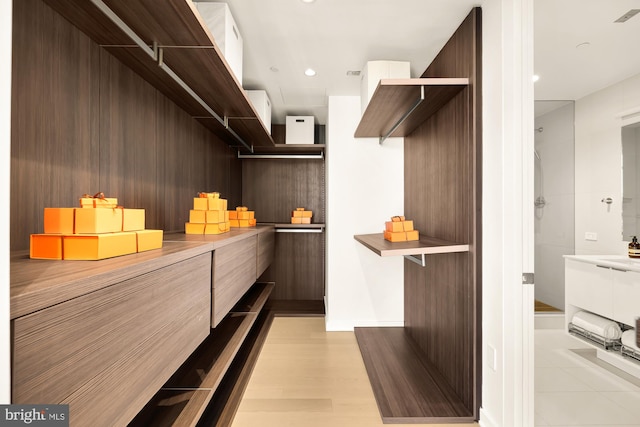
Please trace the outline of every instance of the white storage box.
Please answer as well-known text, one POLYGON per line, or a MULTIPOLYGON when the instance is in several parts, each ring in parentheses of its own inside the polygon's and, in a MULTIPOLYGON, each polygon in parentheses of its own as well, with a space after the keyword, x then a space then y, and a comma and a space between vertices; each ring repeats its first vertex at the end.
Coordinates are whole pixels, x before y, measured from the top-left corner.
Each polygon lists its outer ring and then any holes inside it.
POLYGON ((410 78, 410 62, 400 61, 368 61, 365 65, 361 73, 361 112, 364 112, 378 84, 381 79, 410 78))
POLYGON ((230 66, 239 84, 242 85, 243 57, 243 40, 228 6, 226 3, 204 2, 194 2, 194 3, 204 22, 214 38, 215 43, 219 47, 227 62, 230 66))
POLYGON ((247 95, 258 115, 262 121, 268 133, 271 134, 271 103, 266 91, 262 90, 245 90, 247 95))
POLYGON ((286 127, 285 144, 314 144, 314 116, 286 116, 286 127))

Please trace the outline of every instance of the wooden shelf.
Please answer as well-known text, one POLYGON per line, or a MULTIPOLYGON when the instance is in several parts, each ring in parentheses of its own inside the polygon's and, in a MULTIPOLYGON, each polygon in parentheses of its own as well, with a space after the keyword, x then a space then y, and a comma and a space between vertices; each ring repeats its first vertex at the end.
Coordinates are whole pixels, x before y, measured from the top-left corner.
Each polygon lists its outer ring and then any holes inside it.
POLYGON ((355 132, 355 137, 399 137, 408 135, 460 92, 468 85, 468 78, 417 78, 415 79, 385 79, 381 80, 372 97, 355 132), (416 106, 421 99, 421 92, 424 88, 424 99, 416 106))
POLYGON ((467 408, 446 381, 428 361, 423 353, 402 327, 367 328, 355 327, 355 333, 381 416, 384 423, 470 423, 474 421, 473 413, 467 408))
POLYGON ((218 326, 212 330, 209 336, 138 415, 130 425, 135 426, 191 426, 196 424, 206 408, 250 331, 274 287, 274 283, 256 283, 218 326))
POLYGON ((255 154, 319 154, 324 153, 326 146, 325 144, 276 144, 273 146, 266 146, 256 147, 255 154))
POLYGON ((326 224, 322 223, 302 224, 280 223, 275 223, 274 226, 276 230, 279 229, 324 229, 326 224))
POLYGON ((357 235, 353 238, 380 256, 396 256, 425 255, 446 253, 463 252, 469 252, 469 244, 456 243, 428 236, 421 237, 419 241, 399 242, 390 242, 384 239, 384 233, 357 235))
POLYGON ((154 43, 162 49, 162 62, 174 72, 211 109, 222 118, 227 118, 229 127, 250 145, 273 147, 274 143, 248 98, 202 20, 191 0, 101 0, 134 34, 117 25, 94 3, 84 0, 45 0, 49 5, 82 31, 146 80, 214 133, 232 145, 239 145, 230 132, 197 101, 161 67, 149 52, 154 43), (136 44, 136 36, 143 44, 149 48, 143 48, 136 44))

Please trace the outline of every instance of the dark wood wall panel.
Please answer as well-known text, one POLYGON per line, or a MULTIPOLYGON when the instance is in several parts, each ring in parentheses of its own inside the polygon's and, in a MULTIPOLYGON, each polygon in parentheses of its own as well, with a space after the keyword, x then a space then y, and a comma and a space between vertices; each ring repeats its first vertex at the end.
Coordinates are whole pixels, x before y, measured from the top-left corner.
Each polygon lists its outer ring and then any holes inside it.
POLYGON ((119 200, 122 206, 146 209, 147 228, 158 228, 167 231, 183 230, 194 195, 200 191, 220 191, 232 204, 240 204, 242 195, 242 165, 231 148, 76 28, 40 0, 14 0, 12 100, 11 250, 20 250, 29 248, 29 234, 43 232, 43 208, 77 206, 80 195, 100 191, 119 200))
POLYGON ((442 254, 429 257, 426 269, 405 261, 405 326, 408 333, 422 350, 428 361, 434 365, 453 388, 468 408, 478 417, 481 385, 481 280, 480 263, 481 233, 481 176, 480 57, 480 9, 474 9, 425 72, 422 77, 468 77, 471 84, 405 139, 405 214, 423 234, 461 243, 469 243, 471 250, 467 253, 442 254))
POLYGON ((12 88, 11 208, 11 248, 28 248, 29 233, 43 232, 43 206, 76 206, 80 195, 98 186, 99 153, 97 128, 99 80, 94 72, 99 62, 99 52, 91 41, 40 1, 14 1, 12 88))
POLYGON ((242 173, 243 177, 242 200, 244 204, 255 211, 258 222, 287 223, 291 222, 291 211, 298 207, 313 211, 312 223, 325 223, 324 166, 324 160, 312 159, 290 159, 274 160, 252 159, 243 161, 242 173))
POLYGON ((324 275, 325 271, 324 256, 324 233, 276 233, 275 256, 274 261, 261 277, 260 281, 275 281, 275 286, 270 299, 281 300, 324 300, 324 275))

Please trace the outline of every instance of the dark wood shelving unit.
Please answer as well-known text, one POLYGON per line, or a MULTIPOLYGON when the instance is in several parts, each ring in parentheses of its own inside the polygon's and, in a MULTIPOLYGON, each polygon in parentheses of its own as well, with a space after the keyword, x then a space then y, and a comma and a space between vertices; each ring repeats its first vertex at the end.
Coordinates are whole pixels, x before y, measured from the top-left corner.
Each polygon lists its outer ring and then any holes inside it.
POLYGON ((221 118, 226 119, 229 128, 249 145, 273 147, 274 142, 213 39, 192 2, 188 0, 104 0, 95 2, 83 0, 45 0, 49 5, 82 31, 146 80, 214 133, 230 144, 246 150, 234 137, 227 127, 212 115, 210 109, 221 118), (118 18, 113 20, 104 13, 107 8, 118 18), (188 88, 181 85, 172 77, 172 73, 178 76, 188 88), (195 97, 202 99, 201 104, 195 97), (154 55, 154 46, 158 47, 154 55))
POLYGON ((382 79, 374 93, 355 132, 355 137, 402 137, 410 134, 420 125, 440 109, 467 86, 469 80, 465 78, 416 78, 412 79, 382 79))
POLYGON ((206 409, 256 321, 275 285, 271 283, 256 283, 234 307, 220 324, 213 330, 209 336, 177 371, 132 422, 130 426, 192 426, 196 424, 206 409))
POLYGON ((382 419, 384 423, 423 423, 474 422, 473 411, 468 409, 439 373, 437 369, 424 359, 422 352, 402 327, 355 327, 355 335, 362 354, 382 419))

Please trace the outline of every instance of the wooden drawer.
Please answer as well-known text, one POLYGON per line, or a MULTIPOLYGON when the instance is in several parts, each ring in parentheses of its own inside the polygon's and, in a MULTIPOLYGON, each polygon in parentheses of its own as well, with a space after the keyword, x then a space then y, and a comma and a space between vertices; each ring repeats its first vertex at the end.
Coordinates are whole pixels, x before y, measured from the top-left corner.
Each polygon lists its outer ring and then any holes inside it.
POLYGON ((13 403, 69 403, 71 425, 126 425, 209 333, 210 255, 207 253, 116 284, 14 320, 13 373, 13 403))
POLYGON ((257 252, 257 266, 256 279, 260 277, 265 270, 270 266, 274 259, 275 251, 275 230, 270 230, 270 231, 259 233, 257 237, 258 238, 257 245, 258 245, 257 252))
POLYGON ((212 273, 213 277, 212 288, 212 300, 211 327, 215 327, 220 322, 236 303, 247 291, 256 280, 256 266, 257 236, 253 236, 215 250, 213 254, 213 260, 212 273))

